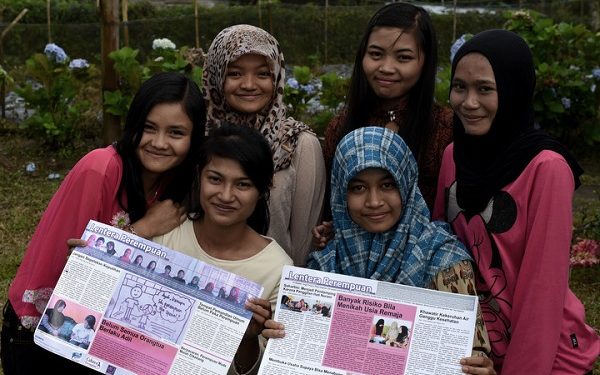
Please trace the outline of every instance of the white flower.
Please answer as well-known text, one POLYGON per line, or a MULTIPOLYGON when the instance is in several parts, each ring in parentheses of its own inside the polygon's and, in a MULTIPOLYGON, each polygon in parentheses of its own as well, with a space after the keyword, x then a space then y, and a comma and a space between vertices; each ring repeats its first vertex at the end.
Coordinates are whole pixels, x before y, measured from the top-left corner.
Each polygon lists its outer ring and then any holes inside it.
POLYGON ((173 42, 166 38, 161 38, 163 39, 157 39, 153 40, 152 45, 153 50, 162 49, 170 49, 172 50, 176 49, 176 45, 173 42))
POLYGON ((562 97, 561 100, 561 102, 563 106, 565 109, 569 109, 571 106, 571 101, 570 99, 566 97, 562 97))
POLYGON ((596 78, 600 79, 600 68, 596 68, 592 70, 592 74, 594 78, 596 78))
POLYGON ((45 46, 44 52, 48 58, 48 59, 52 60, 57 63, 62 64, 66 62, 68 58, 67 54, 65 52, 62 48, 57 45, 53 43, 50 43, 45 46))
POLYGON ((89 67, 89 64, 87 60, 85 59, 73 59, 69 64, 69 68, 72 69, 84 69, 89 67))

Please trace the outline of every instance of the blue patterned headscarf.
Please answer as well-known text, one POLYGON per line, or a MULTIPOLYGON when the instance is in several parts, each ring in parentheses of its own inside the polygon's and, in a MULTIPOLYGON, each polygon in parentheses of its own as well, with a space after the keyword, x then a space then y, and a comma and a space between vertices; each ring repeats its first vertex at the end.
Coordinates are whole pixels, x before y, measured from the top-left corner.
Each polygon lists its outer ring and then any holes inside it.
POLYGON ((430 213, 417 185, 417 164, 408 147, 401 137, 394 132, 381 127, 362 127, 348 134, 342 139, 337 148, 332 169, 331 202, 335 237, 324 250, 312 252, 307 265, 311 268, 348 275, 421 287, 429 286, 439 271, 452 266, 462 260, 471 260, 464 246, 452 235, 447 231, 448 225, 441 222, 433 222, 429 220, 430 213), (389 171, 396 183, 400 193, 402 202, 402 216, 395 227, 383 233, 370 233, 352 221, 347 209, 347 186, 351 179, 366 168, 381 168, 389 171))

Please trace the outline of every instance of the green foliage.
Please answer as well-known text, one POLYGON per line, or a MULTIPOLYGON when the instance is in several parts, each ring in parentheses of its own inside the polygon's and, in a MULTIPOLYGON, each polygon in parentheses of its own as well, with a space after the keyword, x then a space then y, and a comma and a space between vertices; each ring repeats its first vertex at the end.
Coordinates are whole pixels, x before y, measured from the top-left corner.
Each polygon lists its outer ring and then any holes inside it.
POLYGON ((119 84, 121 89, 110 92, 105 90, 103 100, 107 112, 119 116, 124 120, 133 97, 143 82, 153 75, 159 72, 179 72, 188 74, 196 83, 201 82, 202 69, 198 67, 193 67, 184 57, 189 47, 183 47, 179 49, 163 48, 156 48, 143 64, 139 60, 139 50, 128 47, 124 47, 120 49, 112 52, 108 55, 114 62, 115 69, 119 75, 120 79, 119 84))
POLYGON ((21 128, 25 129, 28 134, 43 139, 47 145, 53 148, 64 148, 70 146, 77 138, 79 134, 77 130, 82 121, 82 114, 90 107, 90 103, 78 96, 84 85, 89 74, 93 67, 73 69, 68 66, 68 59, 62 62, 58 62, 45 54, 35 53, 26 63, 26 70, 29 80, 16 89, 17 94, 25 99, 27 107, 33 110, 33 114, 20 124, 21 128))
POLYGON ((449 97, 450 83, 451 67, 450 65, 446 65, 439 68, 436 76, 435 97, 436 102, 441 105, 449 105, 449 97))
POLYGON ((288 114, 299 119, 303 119, 309 103, 312 99, 317 97, 319 93, 318 88, 311 81, 313 78, 310 68, 306 66, 297 66, 293 68, 293 76, 288 79, 285 86, 284 95, 284 102, 286 103, 288 110, 288 114))
POLYGON ((600 80, 600 34, 594 33, 582 24, 557 23, 534 12, 517 11, 507 14, 506 28, 516 32, 524 38, 532 50, 536 68, 537 82, 534 100, 536 119, 542 127, 567 143, 574 144, 583 140, 589 143, 600 142, 600 119, 599 115, 600 99, 600 80))
POLYGON ((340 76, 334 72, 330 72, 320 76, 322 89, 320 100, 321 104, 322 104, 330 109, 336 110, 341 104, 345 102, 346 97, 349 87, 349 79, 340 76))
POLYGON ((288 114, 296 118, 309 123, 318 134, 322 135, 326 126, 339 109, 344 102, 349 83, 349 79, 340 77, 334 72, 324 74, 319 77, 314 76, 309 67, 305 66, 297 66, 293 68, 293 76, 287 80, 284 93, 284 100, 288 109, 288 114))

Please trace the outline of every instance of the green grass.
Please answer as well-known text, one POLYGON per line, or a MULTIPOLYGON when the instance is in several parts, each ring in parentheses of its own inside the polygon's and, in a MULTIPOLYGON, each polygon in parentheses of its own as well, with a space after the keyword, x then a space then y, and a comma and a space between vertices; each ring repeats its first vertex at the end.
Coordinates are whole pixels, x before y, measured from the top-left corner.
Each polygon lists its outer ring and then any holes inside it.
MULTIPOLYGON (((16 131, 3 129, 0 122, 0 308, 4 305, 9 284, 15 273, 27 244, 49 200, 61 181, 48 181, 48 173, 57 172, 64 176, 77 159, 86 152, 88 148, 80 148, 66 157, 44 150, 37 142, 22 136, 16 131), (37 164, 37 172, 33 175, 25 173, 25 166, 29 161, 37 164)), ((573 269, 571 275, 571 288, 586 306, 587 323, 600 332, 600 265, 592 268, 581 268, 573 269)), ((600 211, 600 200, 598 195, 577 197, 575 220, 576 226, 583 211, 588 216, 600 211)), ((585 185, 600 185, 600 176, 587 176, 584 180, 585 185)), ((594 374, 600 375, 600 363, 597 363, 594 374)))

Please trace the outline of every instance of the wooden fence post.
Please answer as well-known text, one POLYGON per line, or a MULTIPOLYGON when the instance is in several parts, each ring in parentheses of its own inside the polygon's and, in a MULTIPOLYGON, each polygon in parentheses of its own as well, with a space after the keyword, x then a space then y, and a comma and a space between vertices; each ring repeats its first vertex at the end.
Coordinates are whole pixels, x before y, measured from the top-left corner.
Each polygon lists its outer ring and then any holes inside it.
MULTIPOLYGON (((101 0, 100 2, 102 23, 101 21, 101 48, 102 70, 102 98, 105 91, 113 91, 118 89, 118 77, 114 67, 114 62, 108 57, 109 53, 119 48, 119 0, 101 0)), ((109 114, 103 104, 103 142, 108 145, 118 139, 121 133, 120 116, 109 114)))
MULTIPOLYGON (((3 45, 5 37, 8 33, 19 21, 29 10, 25 7, 17 16, 0 34, 0 65, 4 64, 4 52, 3 45)), ((1 114, 2 118, 6 118, 5 98, 6 84, 6 80, 3 80, 1 84, 0 91, 0 100, 1 114)))

